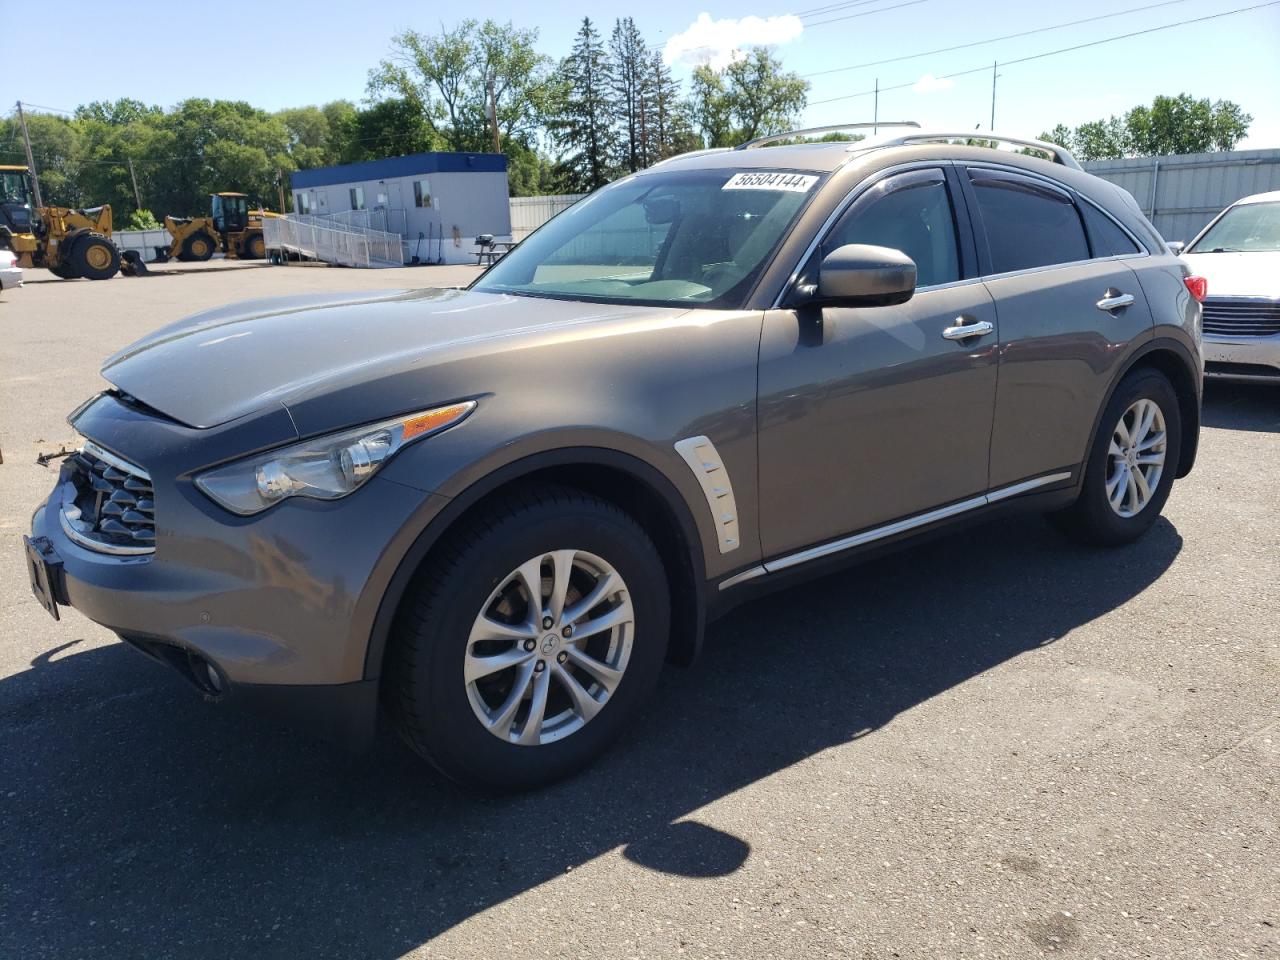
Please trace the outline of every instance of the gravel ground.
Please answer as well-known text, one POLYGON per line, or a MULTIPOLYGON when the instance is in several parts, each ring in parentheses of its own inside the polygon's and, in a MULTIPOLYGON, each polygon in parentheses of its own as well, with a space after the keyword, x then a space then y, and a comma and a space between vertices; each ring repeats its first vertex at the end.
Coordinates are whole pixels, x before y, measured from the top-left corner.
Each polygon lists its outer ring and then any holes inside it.
POLYGON ((1280 388, 1209 385, 1200 461, 1141 544, 1105 553, 1067 545, 1036 517, 981 528, 750 604, 711 628, 706 655, 693 669, 668 671, 648 715, 605 760, 577 779, 537 793, 498 800, 469 799, 432 776, 388 735, 371 755, 354 759, 290 731, 199 702, 183 683, 69 609, 55 624, 29 596, 19 539, 52 478, 33 458, 72 439, 62 417, 99 386, 98 361, 145 331, 203 307, 280 292, 458 284, 475 272, 462 267, 372 271, 212 268, 150 279, 32 283, 0 299, 0 956, 7 958, 225 957, 798 957, 905 958, 1008 957, 1227 958, 1280 954, 1280 831, 1276 803, 1280 729, 1280 388))

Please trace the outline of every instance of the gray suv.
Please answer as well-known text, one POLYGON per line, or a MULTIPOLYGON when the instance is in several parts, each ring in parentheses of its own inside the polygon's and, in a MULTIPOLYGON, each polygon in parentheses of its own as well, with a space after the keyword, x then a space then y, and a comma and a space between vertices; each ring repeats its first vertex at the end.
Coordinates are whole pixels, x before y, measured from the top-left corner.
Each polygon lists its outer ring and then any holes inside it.
POLYGON ((1066 532, 1099 544, 1123 544, 1147 531, 1196 455, 1202 383, 1200 285, 1122 190, 1087 174, 1059 147, 1015 140, 1022 152, 956 144, 957 134, 894 131, 873 141, 744 146, 677 157, 597 191, 538 230, 466 289, 282 298, 230 305, 163 328, 109 358, 102 372, 113 386, 70 415, 84 446, 66 461, 25 545, 34 592, 50 612, 68 604, 182 673, 209 699, 273 705, 358 745, 369 740, 381 705, 413 748, 454 779, 488 788, 526 787, 568 774, 598 755, 636 716, 666 661, 687 662, 697 654, 707 621, 744 599, 937 529, 1014 509, 1047 512, 1066 532))

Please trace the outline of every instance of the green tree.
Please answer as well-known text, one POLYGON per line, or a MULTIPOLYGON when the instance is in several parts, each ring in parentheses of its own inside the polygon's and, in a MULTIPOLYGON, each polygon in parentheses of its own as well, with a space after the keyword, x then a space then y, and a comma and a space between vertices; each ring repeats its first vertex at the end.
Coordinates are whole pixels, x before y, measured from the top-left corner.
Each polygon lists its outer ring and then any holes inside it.
POLYGON ((648 118, 649 78, 651 63, 648 48, 632 17, 617 19, 609 43, 611 65, 609 84, 615 122, 618 129, 618 165, 627 171, 634 172, 648 165, 648 118))
POLYGON ((159 229, 162 225, 155 217, 150 210, 142 209, 138 210, 136 209, 131 214, 124 229, 133 230, 150 230, 159 229))
POLYGON ((1252 117, 1231 101, 1199 99, 1183 92, 1175 97, 1157 96, 1150 107, 1136 107, 1126 115, 1125 121, 1132 143, 1133 155, 1160 155, 1198 153, 1233 149, 1247 134, 1252 117))
POLYGON ((724 71, 716 72, 705 64, 694 69, 687 110, 707 147, 725 147, 761 136, 783 132, 798 125, 798 119, 807 102, 808 83, 796 74, 784 72, 779 61, 764 47, 755 47, 734 60, 724 71))
POLYGON ((675 80, 660 51, 655 51, 650 60, 648 89, 652 121, 650 125, 651 141, 648 152, 654 161, 664 159, 690 148, 691 132, 681 106, 679 85, 675 80))
POLYGON ((283 125, 288 137, 288 151, 293 161, 301 169, 330 165, 340 162, 347 141, 350 137, 356 109, 349 101, 337 101, 321 107, 310 106, 281 110, 274 115, 283 125))
POLYGON ((1130 155, 1132 135, 1126 123, 1119 118, 1114 116, 1105 121, 1094 121, 1080 125, 1073 135, 1074 149, 1079 159, 1090 160, 1121 157, 1130 155))
POLYGON ((553 143, 562 152, 557 171, 562 188, 568 192, 590 192, 604 185, 610 179, 616 138, 613 130, 608 88, 610 76, 608 57, 603 43, 590 18, 584 17, 571 53, 562 61, 559 72, 560 84, 552 94, 553 105, 548 120, 548 132, 553 143))
POLYGON ((1039 139, 1065 148, 1069 151, 1074 151, 1074 137, 1072 129, 1063 124, 1059 123, 1052 130, 1040 134, 1039 139))
POLYGON ((730 112, 737 124, 739 134, 743 140, 785 131, 798 126, 798 119, 807 102, 808 83, 796 74, 783 72, 781 63, 764 47, 756 47, 731 63, 725 71, 730 112))
POLYGON ((350 123, 350 135, 346 137, 338 162, 348 163, 447 148, 443 138, 413 101, 398 97, 380 100, 367 108, 356 112, 350 123))
POLYGON ((691 92, 686 107, 689 117, 698 130, 703 146, 711 148, 732 146, 735 142, 732 111, 723 75, 704 63, 694 68, 691 80, 691 92))
POLYGON ((1183 92, 1175 97, 1157 96, 1151 105, 1134 107, 1122 117, 1115 116, 1082 124, 1072 131, 1061 124, 1041 137, 1069 148, 1082 160, 1110 159, 1131 156, 1157 156, 1232 150, 1247 134, 1253 118, 1233 101, 1200 99, 1183 92))
POLYGON ((453 29, 430 35, 410 30, 393 37, 393 54, 369 74, 369 93, 376 97, 391 95, 417 107, 425 117, 437 124, 449 149, 463 151, 493 150, 488 110, 493 102, 500 138, 516 137, 527 143, 541 124, 547 100, 549 58, 536 51, 537 30, 518 29, 511 24, 466 20, 453 29))

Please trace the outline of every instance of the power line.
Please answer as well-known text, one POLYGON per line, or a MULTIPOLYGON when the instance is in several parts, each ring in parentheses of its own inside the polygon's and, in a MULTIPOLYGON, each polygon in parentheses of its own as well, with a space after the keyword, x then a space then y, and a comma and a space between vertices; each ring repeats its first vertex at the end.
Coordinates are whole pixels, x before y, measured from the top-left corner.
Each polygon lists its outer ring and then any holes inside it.
MULTIPOLYGON (((1269 0, 1262 3, 1192 19, 1167 24, 1014 59, 1000 62, 1000 67, 1006 67, 1106 44, 1122 40, 1163 31, 1177 27, 1210 21, 1234 15, 1279 5, 1280 0, 1269 0)), ((808 103, 809 107, 861 97, 874 95, 874 89, 857 93, 828 98, 808 103)), ((950 79, 990 71, 991 65, 984 65, 979 67, 947 74, 937 79, 950 79)), ((913 81, 886 87, 879 87, 879 92, 905 89, 916 85, 913 81)))
POLYGON ((886 12, 927 2, 927 0, 908 0, 889 6, 829 19, 807 23, 806 28, 814 27, 869 16, 875 14, 886 12))
POLYGON ((32 103, 28 101, 21 101, 24 107, 35 107, 39 109, 72 116, 76 115, 74 111, 50 106, 32 103))
POLYGON ((873 3, 883 2, 883 0, 846 0, 846 2, 838 2, 797 12, 792 15, 802 19, 855 7, 863 6, 873 3))
POLYGON ((805 78, 823 76, 955 51, 1066 28, 1139 12, 1147 11, 1176 4, 1188 2, 1188 0, 1163 0, 1161 2, 1052 25, 917 53, 824 70, 800 75, 805 78))

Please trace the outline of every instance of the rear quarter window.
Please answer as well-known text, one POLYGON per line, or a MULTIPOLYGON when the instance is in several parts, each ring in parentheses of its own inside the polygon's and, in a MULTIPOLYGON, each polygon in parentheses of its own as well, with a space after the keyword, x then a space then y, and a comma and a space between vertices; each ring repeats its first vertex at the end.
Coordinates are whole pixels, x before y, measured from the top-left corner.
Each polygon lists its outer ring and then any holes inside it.
POLYGON ((1128 255, 1142 252, 1140 247, 1108 216, 1088 201, 1081 203, 1080 207, 1092 243, 1094 256, 1102 257, 1128 255))
POLYGON ((1080 215, 1069 194, 1027 177, 980 169, 970 169, 968 174, 976 196, 992 262, 990 272, 996 274, 1086 260, 1091 256, 1080 215))

